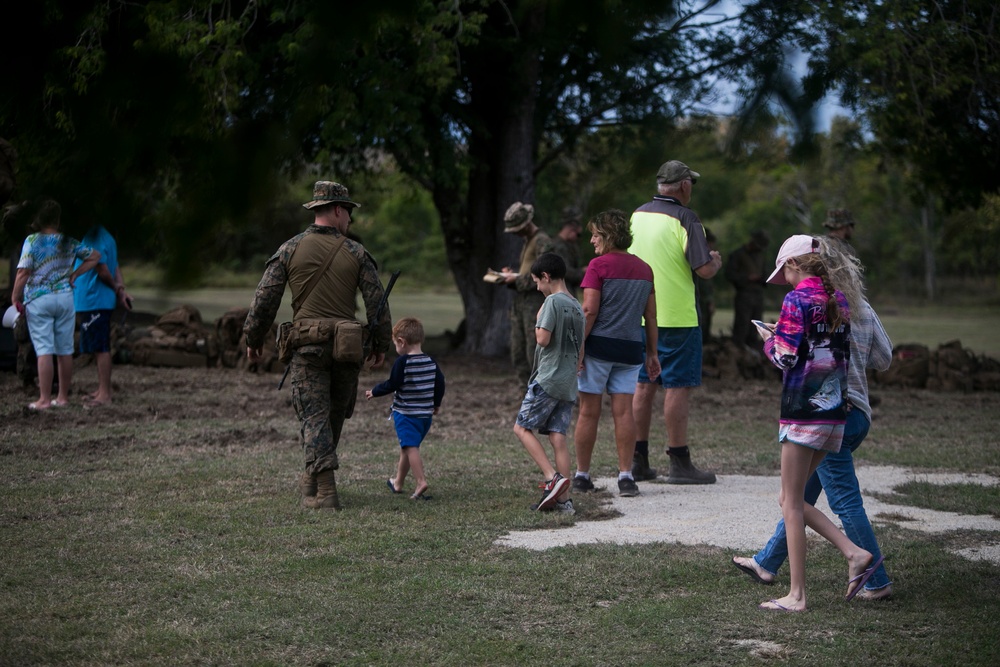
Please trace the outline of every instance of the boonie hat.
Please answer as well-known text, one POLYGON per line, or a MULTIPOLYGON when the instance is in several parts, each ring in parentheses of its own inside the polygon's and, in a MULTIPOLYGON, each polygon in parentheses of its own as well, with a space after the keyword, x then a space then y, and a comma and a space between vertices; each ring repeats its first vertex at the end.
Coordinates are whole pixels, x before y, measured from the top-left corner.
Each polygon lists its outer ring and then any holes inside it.
POLYGON ((851 212, 846 209, 828 209, 826 219, 823 223, 823 226, 829 229, 839 229, 847 226, 851 226, 855 225, 855 221, 851 212))
POLYGON ((504 217, 505 227, 504 232, 515 233, 523 229, 533 221, 533 215, 534 209, 532 205, 521 203, 523 202, 515 202, 506 211, 504 217))
POLYGON ((795 235, 790 237, 783 243, 778 252, 777 258, 775 263, 776 269, 768 278, 767 283, 774 284, 788 284, 783 274, 783 269, 786 262, 790 259, 814 252, 818 252, 819 246, 819 240, 809 235, 795 235))
POLYGON ((348 189, 344 186, 338 183, 330 181, 317 181, 314 186, 313 193, 313 199, 303 205, 304 208, 311 209, 321 206, 332 204, 349 205, 355 208, 361 207, 360 204, 350 199, 348 189))
POLYGON ((659 169, 656 177, 659 184, 670 184, 679 182, 690 177, 694 182, 702 175, 692 170, 682 162, 675 160, 664 163, 659 169))

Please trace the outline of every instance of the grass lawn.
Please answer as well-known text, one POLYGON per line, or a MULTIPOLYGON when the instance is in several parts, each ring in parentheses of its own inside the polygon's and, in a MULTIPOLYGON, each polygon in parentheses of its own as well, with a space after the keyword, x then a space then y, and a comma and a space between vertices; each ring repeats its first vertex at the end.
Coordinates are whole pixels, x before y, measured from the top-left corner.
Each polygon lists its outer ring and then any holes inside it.
MULTIPOLYGON (((609 518, 605 495, 579 496, 575 517, 531 512, 540 476, 510 430, 522 394, 511 371, 502 363, 444 355, 449 393, 423 450, 433 501, 416 503, 385 488, 399 452, 386 413, 390 400, 359 404, 342 437, 339 482, 343 512, 303 510, 294 487, 301 460, 289 391, 276 391, 277 377, 233 370, 115 367, 115 406, 91 411, 77 405, 34 414, 23 407, 33 396, 21 389, 13 374, 0 372, 0 590, 0 665, 624 665, 995 665, 1000 663, 999 566, 955 555, 958 547, 1000 543, 1000 533, 958 532, 930 535, 908 528, 905 521, 876 517, 876 528, 897 593, 888 603, 843 603, 846 566, 831 546, 811 540, 808 567, 810 610, 801 616, 761 612, 755 606, 782 589, 757 586, 728 563, 736 551, 708 546, 591 544, 536 552, 497 546, 496 539, 510 531, 557 527, 609 518)), ((875 388, 881 399, 871 434, 859 453, 861 463, 1000 475, 1000 393, 954 394, 875 388)), ((725 474, 777 475, 779 450, 773 443, 779 386, 763 379, 734 387, 710 380, 695 395, 690 438, 700 466, 725 474)), ((1000 515, 994 490, 966 485, 939 487, 917 483, 902 489, 904 503, 956 512, 1000 515)), ((606 406, 592 470, 604 476, 613 469, 612 435, 606 406)), ((73 380, 78 395, 95 387, 94 366, 82 366, 73 380)), ((664 465, 662 420, 654 422, 657 464, 664 465)), ((684 488, 671 488, 677 514, 685 512, 684 488)), ((385 377, 381 371, 361 376, 362 390, 385 377)))

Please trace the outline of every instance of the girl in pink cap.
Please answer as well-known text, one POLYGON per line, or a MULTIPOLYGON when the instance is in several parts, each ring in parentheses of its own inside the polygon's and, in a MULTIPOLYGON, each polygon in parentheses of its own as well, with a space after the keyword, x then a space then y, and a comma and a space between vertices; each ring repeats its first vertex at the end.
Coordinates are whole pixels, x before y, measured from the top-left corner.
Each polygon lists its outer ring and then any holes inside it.
POLYGON ((772 335, 765 334, 764 353, 784 373, 778 438, 781 445, 781 488, 779 499, 787 533, 791 588, 785 597, 760 604, 761 609, 794 612, 806 610, 805 576, 806 524, 828 540, 843 553, 849 564, 848 600, 856 594, 878 566, 871 553, 854 544, 821 511, 803 501, 805 484, 827 452, 836 452, 840 449, 847 412, 847 373, 850 350, 850 311, 844 294, 833 288, 819 250, 819 239, 806 235, 794 235, 782 243, 769 284, 789 284, 793 289, 785 296, 779 319, 772 335))

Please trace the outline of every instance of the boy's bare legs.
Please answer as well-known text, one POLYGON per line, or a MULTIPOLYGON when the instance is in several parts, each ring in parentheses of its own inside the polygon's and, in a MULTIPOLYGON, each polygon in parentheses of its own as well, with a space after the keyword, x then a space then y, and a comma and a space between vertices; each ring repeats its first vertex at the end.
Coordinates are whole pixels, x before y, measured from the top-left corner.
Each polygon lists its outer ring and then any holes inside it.
MULTIPOLYGON (((566 433, 549 432, 548 437, 554 452, 556 470, 567 479, 571 479, 570 472, 571 459, 569 454, 566 433)), ((557 501, 563 502, 568 498, 569 494, 570 485, 567 484, 565 490, 558 496, 557 501)))
MULTIPOLYGON (((549 461, 546 453, 540 442, 532 431, 515 424, 514 431, 516 435, 528 453, 530 457, 540 469, 545 479, 552 479, 556 470, 549 461)), ((567 474, 569 470, 569 456, 568 449, 565 453, 566 465, 565 469, 567 474)), ((564 437, 563 444, 565 448, 565 436, 564 437)))
POLYGON ((406 477, 410 469, 410 464, 408 456, 406 452, 407 448, 400 448, 400 454, 397 466, 397 473, 395 478, 391 480, 395 491, 398 492, 402 491, 403 485, 406 477))
POLYGON ((406 447, 401 450, 408 462, 408 466, 413 472, 416 484, 412 497, 418 497, 429 489, 425 476, 422 461, 418 447, 406 447))

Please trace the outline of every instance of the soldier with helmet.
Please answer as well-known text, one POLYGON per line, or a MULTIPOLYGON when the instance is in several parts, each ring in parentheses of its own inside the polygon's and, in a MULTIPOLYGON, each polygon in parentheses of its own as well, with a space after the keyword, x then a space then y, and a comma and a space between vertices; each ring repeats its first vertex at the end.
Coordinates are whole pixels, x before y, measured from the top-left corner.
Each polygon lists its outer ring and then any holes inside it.
MULTIPOLYGON (((374 260, 361 244, 346 237, 354 210, 361 205, 351 199, 347 187, 335 182, 318 180, 314 187, 312 200, 302 205, 314 213, 314 222, 305 231, 286 241, 268 261, 264 274, 256 290, 244 327, 248 358, 253 362, 260 358, 265 337, 278 311, 286 285, 291 288, 293 313, 292 328, 304 322, 355 320, 356 294, 361 291, 368 320, 374 321, 384 293, 374 260)), ((341 509, 334 479, 339 465, 337 450, 344 421, 353 413, 362 361, 342 361, 334 358, 334 340, 315 340, 303 336, 304 342, 292 351, 289 370, 293 405, 300 424, 300 439, 304 455, 300 489, 305 507, 341 509)), ((391 317, 387 307, 377 322, 366 362, 376 366, 382 363, 391 339, 391 317)))

